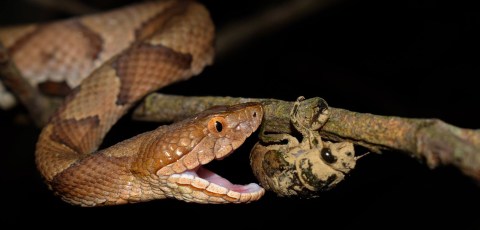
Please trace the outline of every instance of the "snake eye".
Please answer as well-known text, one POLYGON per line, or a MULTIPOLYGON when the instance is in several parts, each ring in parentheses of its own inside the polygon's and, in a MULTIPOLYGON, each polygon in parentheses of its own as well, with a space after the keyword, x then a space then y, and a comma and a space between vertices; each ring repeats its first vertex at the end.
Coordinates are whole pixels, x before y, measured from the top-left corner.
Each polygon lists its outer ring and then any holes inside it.
POLYGON ((215 127, 218 132, 221 132, 223 128, 222 122, 221 124, 219 121, 215 121, 215 127))
POLYGON ((321 156, 326 163, 330 164, 335 163, 337 159, 331 152, 329 148, 323 148, 321 151, 321 156))
POLYGON ((209 121, 208 126, 209 131, 213 133, 222 133, 223 130, 226 122, 224 118, 222 117, 214 117, 209 121))

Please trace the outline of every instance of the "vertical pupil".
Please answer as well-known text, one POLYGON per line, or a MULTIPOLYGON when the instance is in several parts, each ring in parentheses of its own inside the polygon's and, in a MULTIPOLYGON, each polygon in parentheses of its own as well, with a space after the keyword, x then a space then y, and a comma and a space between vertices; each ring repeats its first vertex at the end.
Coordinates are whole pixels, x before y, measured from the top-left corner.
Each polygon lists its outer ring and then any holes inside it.
POLYGON ((215 121, 215 127, 218 132, 221 132, 223 130, 223 126, 222 125, 219 121, 215 121))

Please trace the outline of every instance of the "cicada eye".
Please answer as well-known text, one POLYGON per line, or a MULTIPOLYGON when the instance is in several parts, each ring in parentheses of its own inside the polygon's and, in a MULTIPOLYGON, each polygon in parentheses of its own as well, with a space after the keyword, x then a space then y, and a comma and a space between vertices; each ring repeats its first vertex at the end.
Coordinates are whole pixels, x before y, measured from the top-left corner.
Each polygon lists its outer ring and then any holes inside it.
POLYGON ((332 164, 336 162, 337 160, 337 158, 332 154, 330 149, 328 148, 323 148, 321 151, 321 156, 324 161, 329 164, 332 164))

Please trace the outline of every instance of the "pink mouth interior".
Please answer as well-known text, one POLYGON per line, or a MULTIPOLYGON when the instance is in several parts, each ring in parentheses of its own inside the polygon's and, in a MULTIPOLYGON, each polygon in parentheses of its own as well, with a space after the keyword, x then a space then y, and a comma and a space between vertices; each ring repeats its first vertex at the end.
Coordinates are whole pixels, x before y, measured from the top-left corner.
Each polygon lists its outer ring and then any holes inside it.
POLYGON ((247 185, 242 185, 232 184, 231 182, 217 174, 205 168, 200 166, 201 167, 195 168, 197 169, 186 171, 193 174, 196 174, 197 176, 210 182, 221 186, 233 191, 241 193, 249 193, 258 191, 261 187, 255 183, 251 183, 247 185))

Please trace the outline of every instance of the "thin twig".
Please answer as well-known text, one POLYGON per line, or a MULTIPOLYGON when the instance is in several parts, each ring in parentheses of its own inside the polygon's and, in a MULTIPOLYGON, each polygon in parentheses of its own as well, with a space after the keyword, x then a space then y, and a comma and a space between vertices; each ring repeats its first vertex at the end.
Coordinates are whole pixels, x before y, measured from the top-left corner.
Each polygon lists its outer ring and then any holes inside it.
MULTIPOLYGON (((339 141, 350 141, 378 153, 384 150, 397 150, 408 154, 418 159, 425 160, 429 167, 433 168, 442 165, 453 165, 469 176, 480 181, 480 130, 458 128, 437 119, 414 119, 354 112, 342 109, 330 107, 328 120, 320 131, 321 135, 327 139, 339 141)), ((271 99, 256 99, 221 97, 188 97, 157 94, 151 94, 134 112, 134 119, 165 122, 181 119, 185 117, 215 105, 225 105, 241 103, 249 101, 262 101, 265 106, 265 121, 268 126, 266 131, 281 133, 291 133, 289 112, 294 103, 271 99)))

